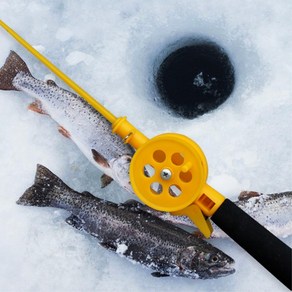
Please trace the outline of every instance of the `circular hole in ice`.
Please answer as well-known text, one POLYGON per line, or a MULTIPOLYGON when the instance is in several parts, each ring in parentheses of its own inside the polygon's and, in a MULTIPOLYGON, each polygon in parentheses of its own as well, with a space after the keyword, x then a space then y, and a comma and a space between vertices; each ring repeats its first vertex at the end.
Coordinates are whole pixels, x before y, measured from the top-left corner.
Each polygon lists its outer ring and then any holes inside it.
POLYGON ((161 63, 155 76, 157 89, 161 99, 177 115, 191 119, 215 109, 220 105, 225 102, 232 92, 235 84, 235 77, 234 68, 227 54, 224 49, 214 42, 207 40, 198 40, 193 43, 180 48, 170 53, 161 63))

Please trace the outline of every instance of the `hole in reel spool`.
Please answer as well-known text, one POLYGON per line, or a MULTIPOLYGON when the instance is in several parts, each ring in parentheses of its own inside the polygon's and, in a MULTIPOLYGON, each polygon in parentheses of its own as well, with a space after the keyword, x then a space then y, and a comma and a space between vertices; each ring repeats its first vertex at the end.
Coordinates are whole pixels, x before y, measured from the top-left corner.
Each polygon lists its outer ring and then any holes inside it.
POLYGON ((151 189, 152 193, 157 194, 161 194, 163 192, 163 188, 161 184, 157 182, 153 182, 150 186, 150 191, 151 189))

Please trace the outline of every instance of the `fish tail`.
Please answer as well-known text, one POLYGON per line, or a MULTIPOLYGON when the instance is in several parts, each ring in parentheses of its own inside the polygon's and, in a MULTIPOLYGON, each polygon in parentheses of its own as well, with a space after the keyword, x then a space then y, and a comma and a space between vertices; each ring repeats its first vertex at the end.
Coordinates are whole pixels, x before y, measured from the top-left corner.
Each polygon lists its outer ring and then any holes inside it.
POLYGON ((30 206, 47 207, 62 207, 60 203, 62 198, 62 194, 65 191, 71 190, 63 181, 48 169, 38 163, 37 167, 34 184, 26 190, 22 196, 18 200, 16 203, 20 205, 30 206))
POLYGON ((19 90, 13 85, 13 81, 17 74, 21 72, 31 75, 31 74, 26 64, 21 58, 20 56, 13 51, 10 51, 10 53, 6 60, 4 65, 3 66, 0 70, 0 90, 19 90))

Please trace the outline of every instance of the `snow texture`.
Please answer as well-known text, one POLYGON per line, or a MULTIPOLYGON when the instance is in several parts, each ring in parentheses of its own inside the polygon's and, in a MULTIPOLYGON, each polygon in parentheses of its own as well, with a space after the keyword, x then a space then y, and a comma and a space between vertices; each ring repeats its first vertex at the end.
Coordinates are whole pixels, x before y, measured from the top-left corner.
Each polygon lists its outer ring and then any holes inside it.
MULTIPOLYGON (((292 4, 291 0, 218 1, 212 0, 128 1, 89 0, 85 1, 62 1, 2 0, 0 4, 0 17, 49 58, 75 81, 91 93, 117 116, 124 115, 150 137, 163 132, 178 132, 187 135, 196 141, 205 152, 209 165, 209 183, 230 198, 235 198, 241 190, 253 190, 265 193, 292 190, 291 165, 292 133, 291 129, 292 93, 291 71, 292 65, 292 33, 291 26, 292 4), (174 44, 188 37, 205 36, 223 46, 231 58, 236 71, 236 87, 228 101, 214 111, 194 120, 187 120, 172 116, 165 107, 157 106, 158 97, 153 84, 153 72, 161 60, 174 44)), ((94 238, 76 230, 65 223, 66 212, 54 209, 17 206, 15 202, 32 183, 37 163, 42 163, 79 191, 87 190, 101 197, 120 202, 131 197, 114 183, 104 189, 100 190, 99 179, 101 174, 81 153, 71 141, 58 134, 56 124, 48 117, 27 111, 27 105, 33 100, 22 93, 0 91, 0 220, 1 224, 0 247, 0 291, 232 291, 286 291, 285 287, 236 244, 229 239, 214 239, 209 241, 236 260, 236 273, 228 277, 211 280, 195 280, 179 278, 155 278, 150 275, 150 271, 132 263, 97 245, 94 238)), ((27 62, 34 76, 41 79, 47 78, 51 73, 1 29, 0 34, 0 64, 3 64, 11 49, 20 54, 27 62)), ((291 236, 283 240, 291 246, 291 236)))

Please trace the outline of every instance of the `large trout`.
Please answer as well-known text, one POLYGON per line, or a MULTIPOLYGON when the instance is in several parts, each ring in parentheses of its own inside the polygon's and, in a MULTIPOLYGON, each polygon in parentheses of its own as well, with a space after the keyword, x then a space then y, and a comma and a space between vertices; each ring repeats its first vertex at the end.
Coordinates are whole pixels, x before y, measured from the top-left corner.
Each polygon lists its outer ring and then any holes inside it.
POLYGON ((233 265, 234 260, 224 253, 204 240, 193 235, 144 211, 127 204, 117 204, 100 199, 87 192, 79 193, 73 190, 54 174, 43 166, 38 165, 34 184, 26 190, 17 203, 23 205, 61 208, 70 212, 70 216, 66 219, 67 223, 80 230, 84 231, 97 238, 100 245, 116 252, 132 261, 137 262, 153 270, 152 276, 177 276, 198 279, 205 279, 216 278, 229 275, 235 272, 233 265))

